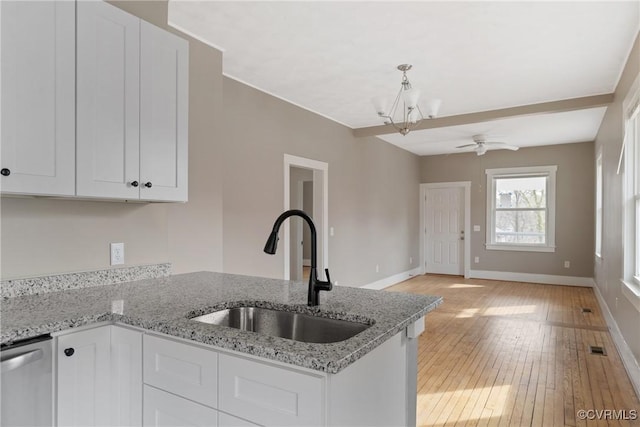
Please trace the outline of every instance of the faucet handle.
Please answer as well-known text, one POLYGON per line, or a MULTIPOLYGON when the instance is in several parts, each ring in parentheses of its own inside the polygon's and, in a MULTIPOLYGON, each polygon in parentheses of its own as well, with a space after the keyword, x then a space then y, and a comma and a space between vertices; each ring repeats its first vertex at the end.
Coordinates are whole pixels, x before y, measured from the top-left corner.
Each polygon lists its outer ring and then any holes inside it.
POLYGON ((326 290, 331 290, 333 286, 332 282, 331 281, 329 270, 328 268, 325 268, 326 282, 326 286, 327 286, 326 290))

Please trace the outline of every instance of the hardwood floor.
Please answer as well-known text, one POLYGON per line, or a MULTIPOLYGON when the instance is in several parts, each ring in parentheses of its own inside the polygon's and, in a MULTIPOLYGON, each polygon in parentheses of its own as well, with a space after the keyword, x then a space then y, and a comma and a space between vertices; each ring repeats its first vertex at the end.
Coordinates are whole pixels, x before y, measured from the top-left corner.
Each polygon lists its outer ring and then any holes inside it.
POLYGON ((609 333, 592 289, 588 288, 480 280, 468 280, 453 276, 426 275, 416 277, 392 287, 387 290, 444 296, 444 303, 426 316, 426 332, 419 338, 418 373, 418 426, 640 426, 640 405, 609 333), (627 411, 623 413, 610 413, 607 419, 584 420, 578 417, 578 410, 598 410, 627 411), (607 356, 590 354, 589 345, 604 346, 607 356), (582 313, 582 307, 591 309, 592 313, 582 313), (639 419, 631 420, 634 409, 639 419))

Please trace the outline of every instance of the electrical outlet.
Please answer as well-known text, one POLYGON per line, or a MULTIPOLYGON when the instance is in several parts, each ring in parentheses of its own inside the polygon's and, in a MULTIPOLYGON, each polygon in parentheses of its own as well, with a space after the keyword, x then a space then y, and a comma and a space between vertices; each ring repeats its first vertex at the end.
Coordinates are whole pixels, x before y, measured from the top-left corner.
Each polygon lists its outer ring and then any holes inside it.
POLYGON ((409 263, 410 265, 413 264, 413 258, 411 257, 409 257, 409 263))
POLYGON ((474 263, 477 263, 475 264, 479 263, 479 258, 477 255, 474 259, 474 263))
POLYGON ((376 264, 376 270, 375 268, 377 274, 378 272, 379 274, 379 266, 380 265, 376 264))
POLYGON ((570 261, 564 261, 564 268, 570 268, 570 261))
POLYGON ((334 227, 330 227, 330 233, 329 233, 332 238, 334 235, 334 227))
POLYGON ((110 255, 111 265, 119 265, 124 264, 124 243, 110 243, 110 255))

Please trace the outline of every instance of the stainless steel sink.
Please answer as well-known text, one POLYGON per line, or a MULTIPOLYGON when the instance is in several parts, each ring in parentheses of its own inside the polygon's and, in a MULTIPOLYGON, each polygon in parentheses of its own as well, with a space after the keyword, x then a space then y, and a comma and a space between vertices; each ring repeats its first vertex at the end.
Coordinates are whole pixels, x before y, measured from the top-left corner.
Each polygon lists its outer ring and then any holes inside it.
POLYGON ((269 309, 257 307, 236 307, 206 314, 190 319, 199 322, 230 327, 246 331, 250 331, 271 336, 275 336, 308 343, 330 343, 342 341, 352 337, 368 328, 369 324, 327 318, 287 311, 269 309))

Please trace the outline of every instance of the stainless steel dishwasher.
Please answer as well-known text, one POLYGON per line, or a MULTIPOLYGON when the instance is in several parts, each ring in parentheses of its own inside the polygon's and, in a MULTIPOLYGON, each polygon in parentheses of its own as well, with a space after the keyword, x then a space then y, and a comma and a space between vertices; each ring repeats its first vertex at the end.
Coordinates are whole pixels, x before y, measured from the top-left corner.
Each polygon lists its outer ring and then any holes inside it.
POLYGON ((4 347, 0 351, 1 368, 0 381, 0 399, 1 403, 0 422, 1 427, 18 426, 53 426, 52 377, 53 364, 52 359, 52 341, 50 336, 46 335, 23 341, 4 347))

